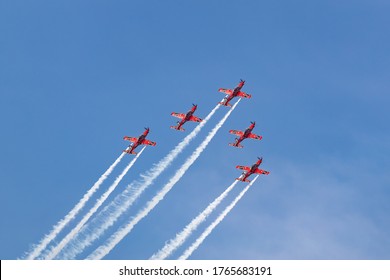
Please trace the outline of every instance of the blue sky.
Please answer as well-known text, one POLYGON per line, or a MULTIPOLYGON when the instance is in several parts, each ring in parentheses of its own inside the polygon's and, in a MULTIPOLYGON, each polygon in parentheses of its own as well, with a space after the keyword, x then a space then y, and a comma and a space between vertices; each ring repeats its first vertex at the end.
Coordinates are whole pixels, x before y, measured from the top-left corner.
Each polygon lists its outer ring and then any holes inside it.
MULTIPOLYGON (((193 103, 198 104, 197 116, 204 118, 224 95, 216 90, 221 87, 233 88, 241 78, 247 81, 243 90, 254 96, 241 102, 204 152, 163 201, 108 255, 107 259, 147 259, 187 224, 241 174, 234 166, 252 164, 258 156, 263 156, 263 168, 270 171, 271 175, 260 177, 240 202, 191 257, 195 259, 390 259, 389 185, 390 149, 389 113, 390 63, 389 3, 384 1, 238 1, 5 1, 0 1, 0 122, 2 131, 0 165, 0 259, 18 259, 43 237, 72 208, 127 145, 122 139, 123 135, 138 136, 146 125, 152 128, 148 138, 157 142, 157 147, 148 147, 118 187, 114 195, 161 159, 196 126, 187 122, 184 134, 168 128, 178 120, 170 116, 170 112, 187 112, 193 103), (228 129, 244 129, 256 120, 255 133, 263 135, 262 141, 246 140, 242 150, 227 145, 234 140, 228 129)), ((164 184, 227 111, 221 107, 194 141, 129 211, 129 215, 136 212, 164 184)), ((244 185, 240 183, 201 230, 236 196, 244 185)), ((114 179, 130 160, 128 155, 109 178, 114 179)), ((186 248, 200 232, 199 230, 181 249, 186 248)), ((108 180, 98 195, 110 184, 108 180)), ((172 258, 179 257, 180 250, 172 258)))

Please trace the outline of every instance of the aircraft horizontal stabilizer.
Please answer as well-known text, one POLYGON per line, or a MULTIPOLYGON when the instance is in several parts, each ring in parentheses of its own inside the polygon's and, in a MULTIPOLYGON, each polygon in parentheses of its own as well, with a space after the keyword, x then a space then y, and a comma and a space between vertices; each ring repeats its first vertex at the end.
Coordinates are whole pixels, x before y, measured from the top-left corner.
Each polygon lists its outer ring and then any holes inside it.
POLYGON ((248 182, 249 184, 250 180, 247 179, 243 180, 243 179, 239 177, 240 178, 236 178, 236 180, 238 180, 242 182, 248 182))
POLYGON ((186 130, 182 127, 178 128, 178 126, 170 126, 171 129, 176 129, 177 130, 184 131, 186 130))
POLYGON ((134 151, 130 152, 130 150, 123 150, 123 152, 130 154, 134 154, 134 155, 138 153, 135 152, 134 151))
POLYGON ((226 104, 223 102, 219 102, 220 105, 232 107, 232 105, 230 103, 226 103, 226 104))
POLYGON ((233 146, 238 148, 242 148, 245 147, 239 144, 236 145, 235 143, 229 143, 229 146, 233 146))

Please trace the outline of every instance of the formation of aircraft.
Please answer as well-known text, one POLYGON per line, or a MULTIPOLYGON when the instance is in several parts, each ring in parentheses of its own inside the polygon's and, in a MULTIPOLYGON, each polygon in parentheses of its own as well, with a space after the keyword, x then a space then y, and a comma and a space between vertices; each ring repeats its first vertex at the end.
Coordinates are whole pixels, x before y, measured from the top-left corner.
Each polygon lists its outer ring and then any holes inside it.
MULTIPOLYGON (((239 148, 244 148, 240 143, 247 138, 261 140, 262 136, 252 133, 255 126, 255 122, 251 122, 251 125, 244 131, 234 130, 230 130, 229 133, 239 136, 239 138, 236 138, 234 143, 229 143, 229 145, 239 148)), ((140 145, 148 145, 155 146, 156 142, 145 139, 149 132, 150 128, 145 128, 145 131, 138 138, 126 136, 122 139, 132 142, 124 152, 131 154, 136 154, 135 149, 140 145)), ((184 131, 183 125, 188 121, 199 122, 203 120, 193 115, 197 108, 197 104, 193 104, 192 108, 186 113, 180 113, 172 112, 171 115, 180 119, 175 126, 169 127, 180 131, 184 131)), ((245 81, 241 79, 238 85, 233 90, 220 88, 219 91, 227 94, 220 104, 224 106, 232 106, 229 102, 235 97, 251 98, 251 95, 241 91, 241 90, 245 83, 245 81)), ((247 178, 253 174, 268 175, 270 172, 258 168, 262 162, 262 158, 258 158, 258 161, 251 166, 243 166, 237 165, 236 168, 245 171, 236 180, 244 182, 249 182, 251 181, 247 178)))
POLYGON ((228 102, 230 101, 235 97, 251 98, 251 95, 241 91, 241 88, 244 86, 245 82, 245 81, 241 79, 238 85, 232 90, 233 89, 228 89, 220 88, 219 91, 224 93, 227 94, 221 103, 220 101, 219 104, 220 104, 224 106, 233 106, 228 102))
POLYGON ((234 130, 230 130, 229 133, 239 136, 239 138, 236 138, 234 143, 229 143, 230 146, 238 147, 239 148, 243 148, 243 146, 239 144, 245 139, 248 138, 259 140, 263 139, 262 138, 262 136, 255 134, 252 133, 252 131, 255 126, 255 122, 251 122, 251 125, 243 132, 244 131, 234 130))
POLYGON ((240 177, 235 179, 244 182, 249 182, 251 181, 247 179, 250 175, 255 174, 261 174, 268 175, 270 172, 258 168, 259 166, 262 162, 262 158, 258 158, 258 161, 250 167, 248 166, 243 166, 237 165, 236 168, 239 169, 244 170, 244 171, 240 177))
POLYGON ((182 131, 184 131, 183 124, 188 121, 199 122, 200 122, 203 120, 193 115, 197 108, 197 106, 196 104, 192 104, 193 106, 186 114, 182 113, 178 113, 172 112, 171 115, 173 116, 181 119, 181 121, 178 121, 176 126, 171 126, 170 128, 182 131))
POLYGON ((150 130, 149 128, 145 128, 145 131, 137 138, 138 137, 134 137, 124 136, 123 139, 129 141, 133 143, 129 145, 129 147, 130 149, 123 150, 123 152, 125 152, 129 154, 136 154, 136 152, 134 150, 140 145, 146 145, 155 146, 156 144, 156 142, 151 141, 147 139, 146 138, 150 130))

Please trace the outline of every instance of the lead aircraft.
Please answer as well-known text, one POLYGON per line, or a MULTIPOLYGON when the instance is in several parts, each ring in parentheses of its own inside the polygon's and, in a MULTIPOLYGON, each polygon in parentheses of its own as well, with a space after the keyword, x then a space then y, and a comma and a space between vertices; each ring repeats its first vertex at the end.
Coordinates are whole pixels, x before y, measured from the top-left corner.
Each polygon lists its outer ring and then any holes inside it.
POLYGON ((134 137, 124 136, 123 139, 128 141, 132 142, 126 150, 123 150, 123 152, 130 154, 135 154, 137 153, 133 150, 135 149, 140 145, 148 145, 155 146, 156 144, 156 142, 151 141, 147 139, 146 138, 150 130, 149 128, 145 128, 145 131, 137 138, 138 137, 134 137))
POLYGON ((224 106, 233 106, 228 102, 231 101, 235 96, 246 98, 251 98, 251 95, 241 91, 241 88, 244 86, 245 82, 244 80, 240 79, 240 81, 238 85, 232 90, 233 89, 228 89, 220 88, 219 91, 224 93, 227 94, 224 99, 220 102, 218 103, 224 106))
POLYGON ((262 162, 262 158, 259 158, 258 156, 258 161, 250 167, 248 166, 243 166, 237 165, 236 168, 239 169, 244 170, 244 171, 240 177, 235 179, 244 182, 249 182, 251 181, 247 179, 250 175, 255 174, 261 174, 268 175, 270 172, 263 170, 258 168, 259 166, 262 162))
POLYGON ((230 130, 229 133, 239 136, 239 138, 236 138, 234 143, 229 143, 230 146, 238 147, 239 148, 243 148, 243 146, 239 144, 245 139, 248 138, 259 140, 263 139, 262 138, 262 136, 255 134, 251 133, 253 129, 255 126, 255 122, 251 122, 251 125, 243 132, 244 131, 234 130, 230 130))
POLYGON ((172 112, 171 115, 173 116, 181 119, 181 121, 178 121, 176 126, 171 126, 170 128, 182 131, 184 131, 183 124, 188 121, 199 122, 200 122, 203 120, 193 115, 197 108, 197 106, 196 104, 192 104, 193 106, 186 114, 182 113, 178 113, 172 112))

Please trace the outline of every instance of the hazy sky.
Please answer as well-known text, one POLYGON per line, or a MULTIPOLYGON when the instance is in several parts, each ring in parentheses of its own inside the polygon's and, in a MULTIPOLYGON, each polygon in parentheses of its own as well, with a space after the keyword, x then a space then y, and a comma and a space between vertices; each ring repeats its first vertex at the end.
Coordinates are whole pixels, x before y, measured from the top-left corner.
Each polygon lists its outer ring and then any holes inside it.
MULTIPOLYGON (((390 165, 389 95, 390 83, 390 4, 386 1, 118 1, 34 1, 2 0, 0 4, 0 123, 1 127, 0 184, 0 259, 19 259, 65 216, 128 144, 122 136, 139 136, 146 125, 150 127, 149 139, 157 142, 157 147, 148 147, 112 195, 111 199, 173 149, 198 124, 186 123, 184 132, 168 129, 177 122, 170 112, 187 112, 193 103, 198 104, 197 117, 204 118, 224 96, 217 88, 234 88, 241 78, 247 80, 243 90, 253 97, 242 100, 204 152, 166 197, 106 258, 111 259, 147 259, 186 225, 240 175, 235 165, 252 165, 260 155, 264 158, 262 168, 271 171, 270 175, 260 177, 232 211, 193 254, 191 259, 390 259, 390 179, 388 173, 390 165), (228 133, 229 129, 245 130, 251 121, 257 121, 253 132, 264 136, 261 141, 245 140, 243 150, 228 146, 236 137, 228 133)), ((84 258, 141 208, 168 180, 229 109, 221 107, 205 126, 199 135, 107 234, 77 258, 84 258)), ((171 258, 177 258, 235 197, 246 184, 240 182, 218 209, 171 258)), ((134 156, 127 155, 78 217, 59 236, 56 243, 74 226, 134 156)))

